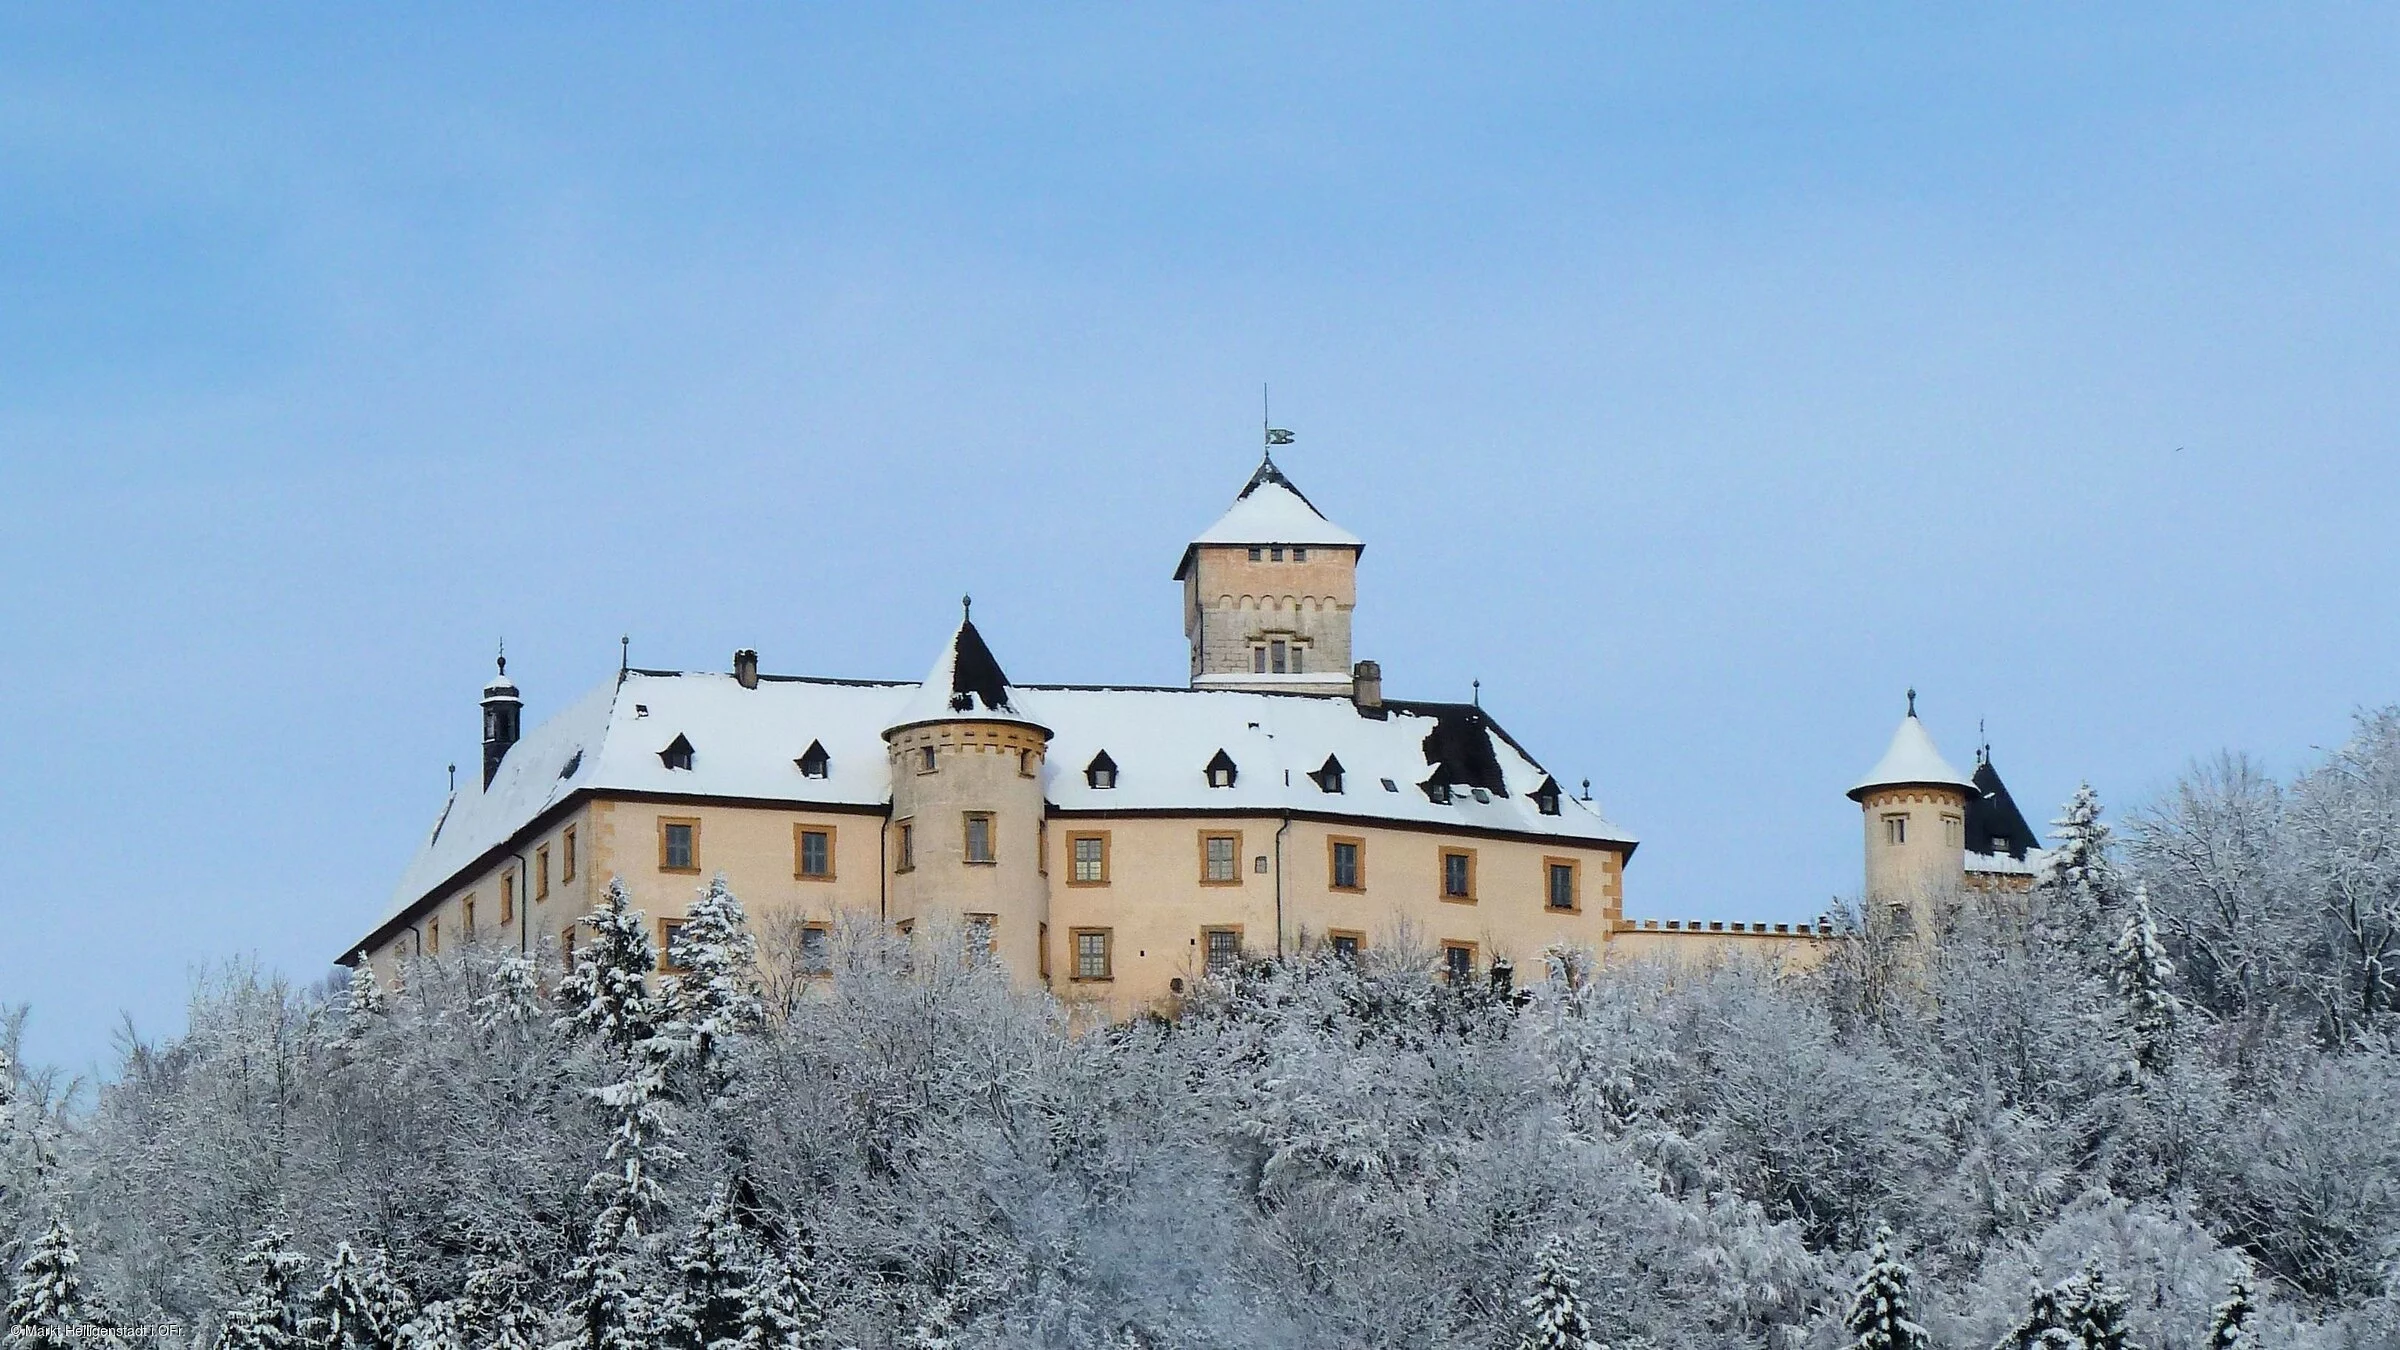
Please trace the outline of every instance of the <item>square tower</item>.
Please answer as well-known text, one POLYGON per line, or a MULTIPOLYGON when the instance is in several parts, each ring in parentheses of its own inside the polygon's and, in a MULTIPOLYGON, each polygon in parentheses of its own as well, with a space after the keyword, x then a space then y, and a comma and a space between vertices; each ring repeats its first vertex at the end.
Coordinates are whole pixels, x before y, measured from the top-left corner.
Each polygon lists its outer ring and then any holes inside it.
POLYGON ((1233 688, 1349 696, 1352 691, 1352 614, 1356 601, 1356 568, 1364 543, 1322 515, 1269 459, 1263 460, 1229 510, 1187 546, 1174 577, 1184 584, 1184 621, 1191 654, 1191 685, 1195 688, 1233 688))

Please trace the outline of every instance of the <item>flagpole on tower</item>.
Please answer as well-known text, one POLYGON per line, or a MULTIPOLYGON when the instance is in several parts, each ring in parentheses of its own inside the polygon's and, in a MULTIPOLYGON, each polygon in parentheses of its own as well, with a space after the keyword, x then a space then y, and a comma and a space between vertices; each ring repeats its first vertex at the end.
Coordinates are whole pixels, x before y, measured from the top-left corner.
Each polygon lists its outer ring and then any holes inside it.
POLYGON ((1294 433, 1287 429, 1276 428, 1272 424, 1267 385, 1262 382, 1262 447, 1266 463, 1272 466, 1272 450, 1274 446, 1294 444, 1295 439, 1294 433))

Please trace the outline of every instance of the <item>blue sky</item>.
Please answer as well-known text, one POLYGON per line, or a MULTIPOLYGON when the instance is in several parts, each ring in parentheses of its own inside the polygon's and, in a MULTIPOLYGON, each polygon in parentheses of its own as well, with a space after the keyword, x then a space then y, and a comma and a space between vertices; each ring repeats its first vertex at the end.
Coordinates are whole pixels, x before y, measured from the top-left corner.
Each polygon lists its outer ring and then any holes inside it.
POLYGON ((240 954, 309 980, 371 921, 441 798, 446 763, 474 764, 477 692, 503 634, 535 720, 609 675, 626 632, 638 664, 717 669, 746 644, 774 671, 914 678, 972 590, 979 624, 1019 680, 1176 682, 1184 670, 1172 565, 1253 466, 1261 382, 1299 438, 1284 463, 1326 512, 1367 538, 1357 636, 1397 697, 1462 697, 1476 678, 1505 726, 1647 840, 1628 873, 1628 909, 1661 916, 1808 917, 1857 881, 1858 824, 1841 790, 1878 755, 1912 683, 1938 740, 1963 762, 1986 718, 1999 767, 2038 820, 2087 776, 2123 810, 2222 746, 2289 768, 2341 737, 2352 710, 2400 698, 2393 597, 2400 399, 2400 20, 2389 10, 1588 7, 513 7, 14 9, 0 15, 0 634, 2 1002, 31 1002, 33 1054, 78 1068, 104 1061, 121 1011, 146 1035, 174 1030, 192 970, 240 954))

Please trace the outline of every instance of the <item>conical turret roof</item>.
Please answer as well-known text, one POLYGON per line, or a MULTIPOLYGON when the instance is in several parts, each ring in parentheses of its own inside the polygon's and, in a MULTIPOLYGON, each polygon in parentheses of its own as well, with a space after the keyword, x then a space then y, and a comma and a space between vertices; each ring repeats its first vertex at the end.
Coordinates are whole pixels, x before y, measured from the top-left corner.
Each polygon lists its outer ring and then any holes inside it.
POLYGON ((1174 576, 1180 581, 1189 570, 1198 547, 1205 545, 1292 545, 1349 548, 1363 552, 1362 539, 1323 516, 1269 457, 1264 459, 1229 509, 1213 524, 1190 541, 1174 576))
POLYGON ((1974 784, 1943 758, 1914 710, 1912 690, 1909 710, 1895 733, 1885 753, 1868 774, 1846 793, 1854 800, 1862 800, 1866 794, 1877 789, 1907 786, 1938 786, 1973 795, 1974 784))
POLYGON ((1019 711, 1004 672, 970 618, 964 618, 943 648, 926 679, 885 732, 886 737, 908 727, 934 722, 964 720, 1013 722, 1040 727, 1019 711))

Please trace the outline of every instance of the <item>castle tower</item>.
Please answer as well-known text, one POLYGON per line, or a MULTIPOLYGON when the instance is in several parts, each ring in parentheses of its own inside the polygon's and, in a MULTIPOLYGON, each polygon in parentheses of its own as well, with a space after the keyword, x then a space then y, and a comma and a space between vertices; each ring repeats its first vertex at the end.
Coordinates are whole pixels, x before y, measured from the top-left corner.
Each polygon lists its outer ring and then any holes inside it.
POLYGON ((1915 712, 1913 688, 1908 694, 1908 710, 1882 758, 1847 795, 1862 806, 1865 840, 1865 897, 1892 905, 1916 907, 1959 887, 1964 876, 1966 815, 1976 791, 1971 781, 1944 760, 1915 712))
POLYGON ((883 734, 888 746, 893 798, 888 857, 893 870, 887 905, 888 920, 908 928, 936 925, 989 930, 992 951, 1023 979, 1031 980, 1040 967, 1042 926, 1047 922, 1048 888, 1043 872, 1046 807, 1042 775, 1051 732, 1020 713, 1004 673, 972 622, 963 618, 923 684, 883 734))
POLYGON ((1356 566, 1364 545, 1358 537, 1325 518, 1274 464, 1270 456, 1262 462, 1226 513, 1188 545, 1174 575, 1184 586, 1184 621, 1191 648, 1191 686, 1349 695, 1352 669, 1351 619, 1356 600, 1356 566))
POLYGON ((522 700, 518 689, 505 673, 505 655, 498 656, 498 673, 483 690, 481 702, 483 714, 483 784, 488 789, 508 751, 519 738, 522 700))

